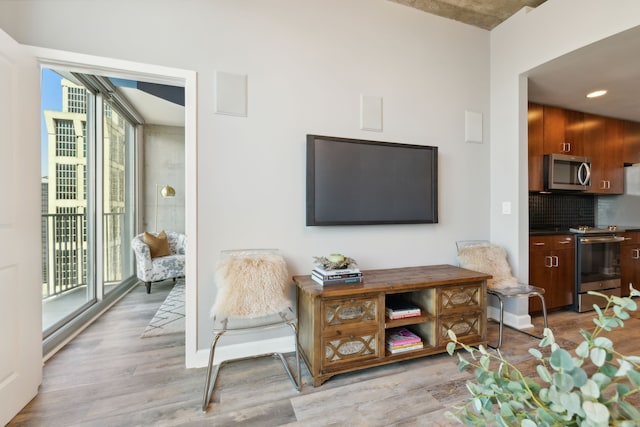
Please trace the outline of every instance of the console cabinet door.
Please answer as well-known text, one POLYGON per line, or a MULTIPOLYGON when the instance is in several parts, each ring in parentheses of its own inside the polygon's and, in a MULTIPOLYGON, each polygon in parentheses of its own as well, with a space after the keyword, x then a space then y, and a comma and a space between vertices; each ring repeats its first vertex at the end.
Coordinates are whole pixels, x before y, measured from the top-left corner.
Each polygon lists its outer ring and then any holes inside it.
POLYGON ((384 356, 383 339, 380 334, 381 312, 381 303, 384 304, 384 295, 363 296, 327 299, 322 301, 322 310, 323 316, 321 328, 321 372, 325 373, 335 369, 340 369, 346 364, 359 362, 384 356))

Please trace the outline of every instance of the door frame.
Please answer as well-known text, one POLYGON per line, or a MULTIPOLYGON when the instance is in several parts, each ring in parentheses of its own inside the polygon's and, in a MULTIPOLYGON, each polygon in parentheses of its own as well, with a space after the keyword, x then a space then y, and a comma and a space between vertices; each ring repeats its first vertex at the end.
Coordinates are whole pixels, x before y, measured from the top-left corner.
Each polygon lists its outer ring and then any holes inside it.
MULTIPOLYGON (((185 364, 187 368, 196 367, 198 325, 197 300, 197 247, 197 128, 197 71, 141 63, 32 46, 25 46, 29 53, 35 56, 40 66, 50 68, 63 67, 70 70, 91 74, 98 74, 133 80, 143 80, 151 83, 166 84, 183 87, 185 91, 185 229, 187 235, 185 297, 185 364)), ((141 200, 138 187, 136 194, 137 200, 141 200)))

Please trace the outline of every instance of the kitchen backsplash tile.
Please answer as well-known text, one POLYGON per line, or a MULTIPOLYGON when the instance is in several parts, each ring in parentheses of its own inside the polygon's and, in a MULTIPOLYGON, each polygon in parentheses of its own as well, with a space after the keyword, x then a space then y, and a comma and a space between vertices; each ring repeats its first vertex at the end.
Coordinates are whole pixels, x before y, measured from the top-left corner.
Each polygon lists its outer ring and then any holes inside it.
POLYGON ((572 226, 582 225, 595 226, 596 199, 594 195, 552 193, 552 194, 529 193, 529 228, 533 230, 540 229, 566 229, 572 226))

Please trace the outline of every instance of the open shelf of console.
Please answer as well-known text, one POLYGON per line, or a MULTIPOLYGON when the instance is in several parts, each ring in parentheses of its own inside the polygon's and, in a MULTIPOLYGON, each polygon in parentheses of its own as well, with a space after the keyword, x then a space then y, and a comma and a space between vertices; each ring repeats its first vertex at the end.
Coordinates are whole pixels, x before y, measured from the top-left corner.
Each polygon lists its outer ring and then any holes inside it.
POLYGON ((462 342, 471 345, 486 344, 486 280, 492 276, 448 265, 427 266, 363 271, 362 283, 322 287, 307 276, 297 276, 293 278, 297 288, 298 318, 298 333, 300 352, 312 376, 312 385, 317 386, 333 376, 338 374, 404 360, 445 352, 448 339, 447 330, 452 328, 462 342), (392 354, 386 349, 385 342, 386 329, 405 326, 421 337, 425 348, 392 354), (420 316, 390 320, 386 315, 385 303, 387 295, 400 296, 421 308, 420 316))

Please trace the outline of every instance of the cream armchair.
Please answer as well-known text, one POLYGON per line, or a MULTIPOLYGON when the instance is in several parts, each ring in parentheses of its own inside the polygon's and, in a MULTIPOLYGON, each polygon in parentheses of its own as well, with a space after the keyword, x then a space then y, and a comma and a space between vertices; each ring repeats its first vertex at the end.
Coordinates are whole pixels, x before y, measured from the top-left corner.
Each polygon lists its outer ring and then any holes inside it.
POLYGON ((138 279, 144 282, 146 286, 147 293, 150 293, 151 287, 151 283, 172 278, 185 277, 185 267, 186 235, 175 232, 166 232, 170 254, 151 258, 151 249, 148 244, 144 242, 144 233, 136 236, 132 239, 131 245, 136 258, 136 270, 138 279))

